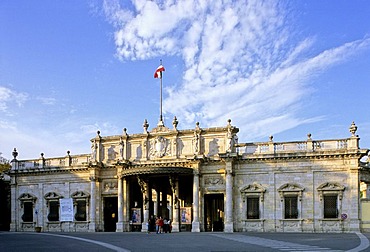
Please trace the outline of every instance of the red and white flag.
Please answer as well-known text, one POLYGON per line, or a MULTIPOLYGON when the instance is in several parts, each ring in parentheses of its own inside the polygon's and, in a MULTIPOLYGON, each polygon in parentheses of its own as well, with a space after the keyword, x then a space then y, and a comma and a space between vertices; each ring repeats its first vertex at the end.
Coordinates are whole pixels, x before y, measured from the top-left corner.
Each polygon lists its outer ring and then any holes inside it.
POLYGON ((154 78, 162 78, 162 72, 165 71, 165 67, 164 69, 163 65, 160 65, 156 70, 154 74, 154 78))

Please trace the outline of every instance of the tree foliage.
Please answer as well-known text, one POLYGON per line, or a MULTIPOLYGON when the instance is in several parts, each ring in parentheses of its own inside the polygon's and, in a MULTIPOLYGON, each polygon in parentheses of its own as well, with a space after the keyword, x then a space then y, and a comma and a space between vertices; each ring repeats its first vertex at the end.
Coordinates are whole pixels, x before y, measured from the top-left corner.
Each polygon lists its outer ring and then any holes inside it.
POLYGON ((11 166, 9 163, 0 163, 0 173, 8 170, 12 167, 11 166))

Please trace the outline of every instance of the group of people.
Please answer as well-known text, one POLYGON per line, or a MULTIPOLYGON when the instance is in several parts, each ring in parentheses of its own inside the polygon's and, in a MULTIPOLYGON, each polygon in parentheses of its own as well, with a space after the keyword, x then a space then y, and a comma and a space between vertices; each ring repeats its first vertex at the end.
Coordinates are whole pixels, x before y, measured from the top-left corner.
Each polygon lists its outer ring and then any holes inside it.
POLYGON ((148 233, 153 232, 155 231, 157 234, 164 233, 171 233, 172 226, 171 224, 171 220, 166 218, 162 218, 161 216, 157 217, 151 216, 148 221, 148 233))

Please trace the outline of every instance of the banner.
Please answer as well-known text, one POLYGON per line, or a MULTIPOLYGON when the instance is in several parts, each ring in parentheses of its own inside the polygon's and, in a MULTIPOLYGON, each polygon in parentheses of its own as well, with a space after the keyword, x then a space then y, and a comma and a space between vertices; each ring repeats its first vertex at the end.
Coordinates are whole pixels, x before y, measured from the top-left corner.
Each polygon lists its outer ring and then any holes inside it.
POLYGON ((132 224, 141 224, 141 208, 132 208, 132 219, 131 217, 132 224))
POLYGON ((181 224, 191 224, 191 207, 182 207, 180 208, 181 224))
POLYGON ((59 200, 60 206, 60 221, 63 222, 71 221, 71 223, 74 219, 73 212, 73 199, 71 198, 67 198, 65 199, 61 199, 59 200))

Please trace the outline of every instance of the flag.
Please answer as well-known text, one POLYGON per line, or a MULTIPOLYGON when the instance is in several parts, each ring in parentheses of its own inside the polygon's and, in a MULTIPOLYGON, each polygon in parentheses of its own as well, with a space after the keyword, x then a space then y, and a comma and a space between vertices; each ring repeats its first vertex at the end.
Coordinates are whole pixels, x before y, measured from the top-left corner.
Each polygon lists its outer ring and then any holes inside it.
POLYGON ((164 69, 163 65, 160 65, 156 70, 154 74, 154 78, 162 78, 162 71, 165 71, 165 67, 164 69))

